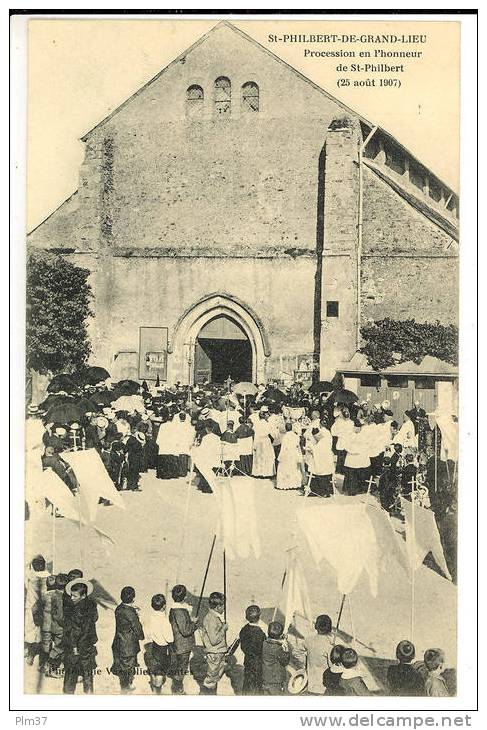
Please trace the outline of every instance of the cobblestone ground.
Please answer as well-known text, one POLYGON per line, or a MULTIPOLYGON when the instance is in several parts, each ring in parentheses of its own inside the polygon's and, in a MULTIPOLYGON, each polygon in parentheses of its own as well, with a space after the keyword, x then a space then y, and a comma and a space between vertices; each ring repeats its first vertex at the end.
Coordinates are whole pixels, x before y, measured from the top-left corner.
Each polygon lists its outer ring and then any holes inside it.
MULTIPOLYGON (((183 518, 188 494, 185 479, 161 481, 151 472, 142 476, 140 493, 123 493, 126 510, 100 506, 98 525, 112 537, 116 544, 107 543, 88 528, 79 529, 77 525, 62 518, 56 519, 55 554, 55 572, 66 572, 75 567, 82 567, 85 577, 96 580, 97 594, 104 594, 109 607, 99 607, 98 636, 98 674, 95 678, 95 693, 114 694, 119 692, 118 679, 109 673, 114 625, 114 611, 122 586, 131 585, 137 590, 136 603, 145 611, 154 592, 167 594, 176 581, 184 583, 190 593, 190 601, 196 604, 217 520, 217 499, 191 487, 186 530, 183 535, 183 518)), ((261 558, 227 560, 227 604, 230 641, 245 623, 244 614, 247 604, 257 603, 264 609, 263 618, 269 621, 278 598, 288 548, 293 537, 295 511, 303 499, 297 492, 276 492, 271 481, 259 481, 260 497, 256 504, 262 548, 261 558)), ((398 641, 410 637, 411 615, 411 594, 408 576, 399 567, 381 576, 377 598, 371 597, 366 579, 362 577, 351 597, 356 646, 377 688, 382 689, 385 669, 392 658, 398 641)), ((445 650, 447 666, 456 666, 456 586, 423 565, 416 573, 414 641, 419 658, 427 647, 441 647, 445 650)), ((304 544, 300 554, 313 614, 327 613, 336 621, 341 600, 333 575, 318 570, 304 544)), ((46 512, 42 520, 26 522, 26 562, 36 553, 43 553, 48 560, 52 558, 52 520, 46 512)), ((25 692, 62 693, 61 678, 40 679, 35 665, 25 670, 25 692)), ((217 539, 204 594, 223 589, 222 545, 217 539)), ((242 678, 242 656, 239 649, 235 656, 237 664, 229 677, 224 677, 219 685, 218 694, 232 694, 242 678)), ((134 681, 136 694, 149 694, 148 677, 140 673, 134 681)), ((340 625, 345 635, 351 633, 351 618, 347 604, 340 625)), ((186 693, 198 693, 198 685, 189 675, 185 681, 186 693)), ((162 693, 170 692, 168 682, 162 693)), ((348 641, 351 637, 343 635, 340 640, 348 641)))

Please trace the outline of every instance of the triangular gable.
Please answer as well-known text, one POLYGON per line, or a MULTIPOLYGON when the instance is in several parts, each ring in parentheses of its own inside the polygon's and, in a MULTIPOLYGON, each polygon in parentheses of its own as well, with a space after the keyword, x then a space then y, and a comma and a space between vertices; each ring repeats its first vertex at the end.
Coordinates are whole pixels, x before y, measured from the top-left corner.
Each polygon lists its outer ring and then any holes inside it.
POLYGON ((243 31, 227 21, 220 21, 193 44, 179 55, 147 82, 81 137, 81 141, 86 141, 90 134, 110 120, 132 101, 147 89, 172 68, 185 59, 196 49, 208 40, 215 31, 223 27, 227 28, 286 68, 303 81, 346 112, 353 115, 370 128, 372 128, 373 124, 339 100, 267 48, 243 31))

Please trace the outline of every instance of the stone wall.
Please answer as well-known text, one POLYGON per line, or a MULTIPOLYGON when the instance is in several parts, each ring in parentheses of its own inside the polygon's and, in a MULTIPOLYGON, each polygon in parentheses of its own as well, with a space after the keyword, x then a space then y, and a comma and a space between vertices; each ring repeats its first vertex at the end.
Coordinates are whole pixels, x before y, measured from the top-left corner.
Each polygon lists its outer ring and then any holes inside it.
POLYGON ((458 244, 451 236, 416 210, 370 170, 364 168, 363 254, 361 267, 362 283, 362 321, 377 320, 387 317, 398 319, 414 318, 418 321, 439 321, 444 324, 458 323, 458 244))
POLYGON ((355 351, 357 340, 357 265, 358 177, 357 159, 358 155, 359 131, 357 123, 348 118, 334 124, 328 131, 325 145, 324 182, 324 241, 322 271, 321 303, 320 371, 323 378, 332 378, 337 363, 351 358, 355 351), (327 302, 338 302, 338 316, 327 316, 327 302))
POLYGON ((109 244, 114 246, 159 248, 194 247, 202 253, 209 248, 232 250, 243 247, 255 252, 278 246, 302 249, 314 248, 316 244, 316 221, 318 162, 327 128, 332 119, 342 111, 340 105, 312 84, 303 82, 299 74, 226 26, 220 26, 184 58, 170 65, 161 75, 126 102, 113 116, 86 136, 86 156, 80 176, 80 191, 88 219, 94 223, 93 238, 104 221, 110 220, 109 244), (214 80, 224 74, 232 83, 231 115, 217 116, 215 112, 214 80), (186 89, 196 83, 205 90, 202 116, 187 118, 186 113, 186 89), (242 85, 250 80, 259 86, 259 111, 244 113, 242 102, 242 85), (104 152, 108 143, 113 153, 108 161, 104 152), (107 169, 110 165, 109 175, 112 189, 106 190, 107 169))
POLYGON ((168 327, 170 339, 180 315, 208 293, 225 293, 241 301, 253 310, 261 321, 267 336, 272 356, 313 352, 313 284, 316 264, 314 258, 284 259, 219 259, 141 258, 112 257, 92 275, 96 290, 96 336, 92 361, 112 364, 115 353, 137 351, 139 344, 139 326, 168 327))
POLYGON ((73 260, 91 269, 96 321, 89 324, 93 343, 93 362, 117 369, 116 353, 125 352, 125 373, 135 374, 140 326, 161 326, 173 329, 182 312, 211 292, 225 292, 250 306, 261 321, 269 339, 268 373, 276 375, 282 358, 314 353, 318 357, 321 377, 330 377, 338 363, 351 358, 356 349, 359 320, 413 317, 420 321, 456 322, 457 306, 457 245, 450 235, 416 208, 369 166, 363 165, 362 258, 358 262, 359 186, 358 150, 363 133, 357 115, 345 115, 338 102, 228 26, 219 27, 130 98, 119 110, 85 137, 86 150, 78 192, 29 236, 29 245, 77 253, 73 260), (223 75, 232 81, 231 115, 216 116, 213 81, 223 75), (205 90, 200 116, 186 117, 186 89, 196 83, 205 90), (243 111, 241 86, 250 80, 258 84, 260 109, 257 113, 243 111), (339 317, 327 316, 326 301, 338 302, 339 317), (358 275, 361 283, 361 306, 358 312, 358 275))

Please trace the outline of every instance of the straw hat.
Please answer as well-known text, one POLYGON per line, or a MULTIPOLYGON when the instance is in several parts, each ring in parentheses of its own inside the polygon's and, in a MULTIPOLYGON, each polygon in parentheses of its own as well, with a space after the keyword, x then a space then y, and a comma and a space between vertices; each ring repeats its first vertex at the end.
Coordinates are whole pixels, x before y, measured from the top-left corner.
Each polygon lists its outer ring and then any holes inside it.
POLYGON ((93 584, 89 581, 82 578, 75 578, 68 583, 65 588, 66 593, 71 597, 71 592, 74 585, 78 584, 82 584, 86 586, 87 595, 91 595, 93 591, 93 584))
POLYGON ((306 687, 308 683, 308 678, 307 673, 305 669, 293 670, 291 667, 289 670, 291 674, 288 681, 288 693, 295 695, 300 694, 306 687))

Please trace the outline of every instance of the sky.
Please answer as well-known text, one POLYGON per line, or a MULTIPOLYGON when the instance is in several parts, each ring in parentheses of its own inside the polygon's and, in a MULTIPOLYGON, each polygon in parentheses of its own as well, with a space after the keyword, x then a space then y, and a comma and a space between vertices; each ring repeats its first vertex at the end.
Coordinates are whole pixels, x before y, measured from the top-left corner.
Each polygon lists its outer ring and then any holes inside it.
MULTIPOLYGON (((448 185, 458 190, 459 160, 459 24, 453 22, 365 21, 298 20, 288 17, 284 20, 231 20, 234 24, 337 98, 369 120, 386 129, 448 185), (401 81, 401 88, 373 88, 337 87, 337 81, 343 74, 335 70, 341 58, 304 58, 304 50, 368 49, 370 45, 283 43, 269 42, 269 35, 298 34, 427 34, 427 43, 419 45, 376 46, 372 48, 423 51, 422 59, 372 59, 373 63, 405 64, 405 72, 393 75, 401 81)), ((27 139, 27 229, 32 230, 77 189, 79 168, 84 154, 83 135, 218 22, 218 17, 210 20, 171 20, 33 19, 29 21, 28 44, 27 139)), ((353 80, 379 75, 368 74, 347 74, 353 80)))

